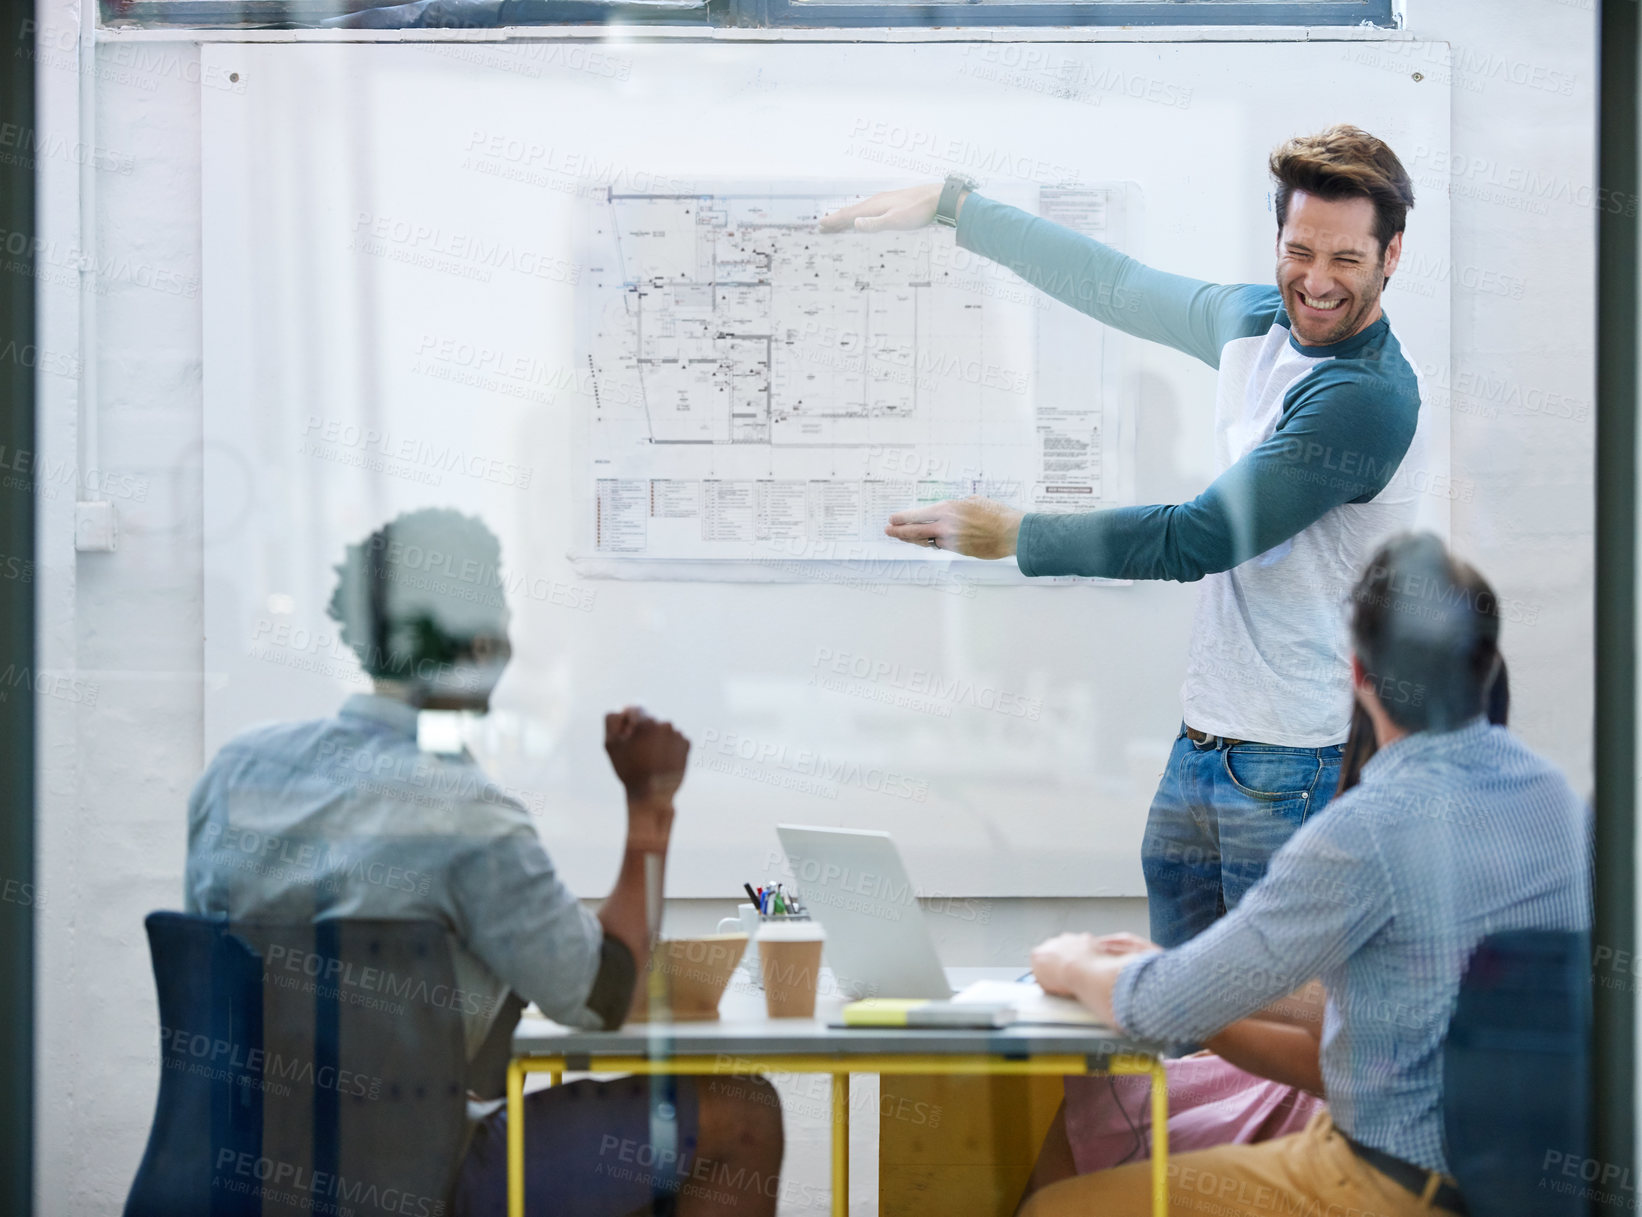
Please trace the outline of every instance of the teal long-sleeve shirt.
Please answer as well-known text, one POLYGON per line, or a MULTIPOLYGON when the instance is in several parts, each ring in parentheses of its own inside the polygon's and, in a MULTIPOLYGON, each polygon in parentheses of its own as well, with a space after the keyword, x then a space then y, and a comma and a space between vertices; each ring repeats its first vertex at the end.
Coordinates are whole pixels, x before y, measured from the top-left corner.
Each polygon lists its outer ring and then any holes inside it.
POLYGON ((1004 265, 1055 298, 1115 329, 1183 351, 1221 370, 1220 415, 1241 414, 1230 430, 1259 436, 1245 451, 1227 451, 1220 476, 1193 501, 1070 514, 1027 514, 1020 529, 1016 560, 1027 575, 1064 574, 1189 582, 1238 566, 1306 530, 1340 505, 1369 503, 1389 485, 1414 437, 1419 407, 1418 379, 1384 316, 1358 334, 1332 346, 1307 347, 1295 340, 1275 286, 1212 284, 1152 269, 1104 244, 974 193, 964 202, 956 237, 961 246, 1004 265), (1245 358, 1252 350, 1227 358, 1231 346, 1258 347, 1276 331, 1286 340, 1274 358, 1245 358), (1269 433, 1259 422, 1275 413, 1269 433))

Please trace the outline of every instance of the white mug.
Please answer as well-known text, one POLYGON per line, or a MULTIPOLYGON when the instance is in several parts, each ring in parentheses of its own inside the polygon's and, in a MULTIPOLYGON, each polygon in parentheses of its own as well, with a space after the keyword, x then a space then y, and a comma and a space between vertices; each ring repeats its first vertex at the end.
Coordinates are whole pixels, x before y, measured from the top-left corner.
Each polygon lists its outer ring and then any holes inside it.
POLYGON ((749 975, 756 980, 760 975, 756 952, 756 936, 760 927, 760 919, 756 905, 749 903, 737 904, 737 916, 722 918, 716 927, 715 933, 730 933, 741 932, 747 934, 748 942, 740 966, 748 971, 749 975))

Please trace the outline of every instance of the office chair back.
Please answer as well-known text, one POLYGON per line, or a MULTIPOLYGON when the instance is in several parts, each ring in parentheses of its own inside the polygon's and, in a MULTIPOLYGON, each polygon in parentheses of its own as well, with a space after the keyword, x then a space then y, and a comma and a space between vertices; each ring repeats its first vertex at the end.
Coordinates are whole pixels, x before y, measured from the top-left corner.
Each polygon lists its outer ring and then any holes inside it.
POLYGON ((467 1068, 462 1010, 477 1000, 454 985, 446 929, 430 921, 335 920, 296 924, 239 923, 160 912, 146 919, 159 997, 162 1072, 151 1137, 125 1208, 126 1217, 306 1217, 325 1212, 435 1216, 447 1210, 466 1130, 467 1068))
POLYGON ((1591 1002, 1589 935, 1575 932, 1513 931, 1490 935, 1478 947, 1467 966, 1444 1050, 1443 1114, 1449 1164, 1473 1217, 1497 1214, 1584 1217, 1586 1181, 1562 1171, 1570 1160, 1582 1168, 1587 1160, 1591 1002))

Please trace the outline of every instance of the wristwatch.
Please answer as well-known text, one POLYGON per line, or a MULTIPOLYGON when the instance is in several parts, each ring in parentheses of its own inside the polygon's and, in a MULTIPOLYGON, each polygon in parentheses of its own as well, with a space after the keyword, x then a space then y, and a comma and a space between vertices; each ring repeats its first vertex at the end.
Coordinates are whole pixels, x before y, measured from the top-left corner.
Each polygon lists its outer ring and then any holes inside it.
POLYGON ((963 194, 977 189, 978 183, 974 180, 965 176, 954 174, 946 178, 938 201, 934 219, 936 224, 956 229, 958 205, 963 194))

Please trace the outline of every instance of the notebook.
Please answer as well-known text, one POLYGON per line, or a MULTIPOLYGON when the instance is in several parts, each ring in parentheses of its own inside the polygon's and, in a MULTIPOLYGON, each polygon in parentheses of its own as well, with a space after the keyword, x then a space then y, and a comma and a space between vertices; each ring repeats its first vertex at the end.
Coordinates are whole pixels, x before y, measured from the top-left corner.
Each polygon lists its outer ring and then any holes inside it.
POLYGON ((897 1027, 998 1028, 1014 1022, 1015 1012, 1011 1006, 989 1003, 964 1003, 927 999, 865 999, 844 1005, 839 1022, 831 1025, 850 1027, 897 1027))
POLYGON ((984 980, 971 983, 952 999, 952 1004, 1004 1005, 1015 1009, 1015 1024, 1048 1025, 1110 1026, 1073 998, 1046 994, 1037 983, 1030 981, 1002 981, 984 980))

